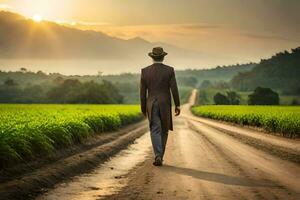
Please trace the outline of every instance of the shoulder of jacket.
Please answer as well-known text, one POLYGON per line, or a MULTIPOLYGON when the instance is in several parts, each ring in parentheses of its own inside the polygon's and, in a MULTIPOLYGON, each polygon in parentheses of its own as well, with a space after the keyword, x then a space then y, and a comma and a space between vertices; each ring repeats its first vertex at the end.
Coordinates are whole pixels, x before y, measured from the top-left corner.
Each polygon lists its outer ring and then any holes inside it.
POLYGON ((144 71, 150 68, 152 65, 149 65, 149 66, 142 68, 141 71, 144 71))
POLYGON ((163 64, 166 68, 170 70, 174 70, 174 68, 168 65, 163 64))
POLYGON ((164 69, 171 70, 174 68, 170 66, 163 63, 160 64, 164 69))
POLYGON ((147 67, 145 67, 141 69, 141 74, 143 74, 147 67))

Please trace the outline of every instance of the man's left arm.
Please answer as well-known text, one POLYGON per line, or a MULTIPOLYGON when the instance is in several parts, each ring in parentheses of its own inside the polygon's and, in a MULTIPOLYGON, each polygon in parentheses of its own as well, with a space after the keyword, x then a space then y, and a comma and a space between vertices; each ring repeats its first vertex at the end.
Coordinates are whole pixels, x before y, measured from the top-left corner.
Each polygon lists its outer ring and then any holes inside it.
POLYGON ((174 70, 172 67, 172 69, 170 82, 170 86, 173 98, 175 105, 175 114, 177 117, 180 113, 180 101, 178 89, 174 70))

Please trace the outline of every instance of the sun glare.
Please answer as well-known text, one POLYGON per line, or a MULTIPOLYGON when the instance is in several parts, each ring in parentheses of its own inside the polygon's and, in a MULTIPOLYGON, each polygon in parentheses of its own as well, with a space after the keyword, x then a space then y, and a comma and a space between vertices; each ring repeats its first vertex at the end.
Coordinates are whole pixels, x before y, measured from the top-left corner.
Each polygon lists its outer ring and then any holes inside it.
POLYGON ((33 16, 33 19, 34 21, 39 23, 40 22, 43 20, 41 16, 42 15, 36 14, 33 16))

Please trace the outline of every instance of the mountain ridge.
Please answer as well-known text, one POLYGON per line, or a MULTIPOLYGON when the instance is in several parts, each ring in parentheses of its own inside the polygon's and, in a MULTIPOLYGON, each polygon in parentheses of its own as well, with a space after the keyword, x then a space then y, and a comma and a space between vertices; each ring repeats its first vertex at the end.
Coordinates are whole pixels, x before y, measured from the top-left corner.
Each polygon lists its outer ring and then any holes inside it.
POLYGON ((125 58, 130 59, 134 58, 138 55, 144 56, 149 50, 155 46, 162 44, 166 46, 167 50, 177 56, 184 55, 187 57, 197 57, 197 53, 168 44, 162 43, 152 43, 140 37, 137 37, 126 40, 114 37, 112 37, 101 32, 90 30, 82 30, 48 21, 42 21, 38 23, 21 15, 7 11, 0 11, 0 58, 11 59, 75 59, 87 58, 90 59, 121 59, 125 58))

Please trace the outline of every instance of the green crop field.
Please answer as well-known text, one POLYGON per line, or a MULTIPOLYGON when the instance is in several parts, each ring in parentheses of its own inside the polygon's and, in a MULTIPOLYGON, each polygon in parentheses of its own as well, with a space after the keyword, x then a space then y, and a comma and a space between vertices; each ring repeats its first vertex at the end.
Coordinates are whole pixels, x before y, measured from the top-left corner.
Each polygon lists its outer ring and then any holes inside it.
POLYGON ((67 147, 75 143, 79 143, 92 134, 98 134, 102 132, 115 130, 123 125, 135 122, 142 118, 139 106, 133 105, 26 105, 4 104, 0 104, 0 165, 5 165, 11 163, 23 162, 39 156, 51 155, 55 149, 67 147))
POLYGON ((275 132, 287 137, 300 137, 300 106, 220 106, 214 105, 212 106, 201 106, 193 107, 192 111, 195 115, 204 117, 236 123, 243 125, 247 125, 261 127, 271 132, 275 132))

